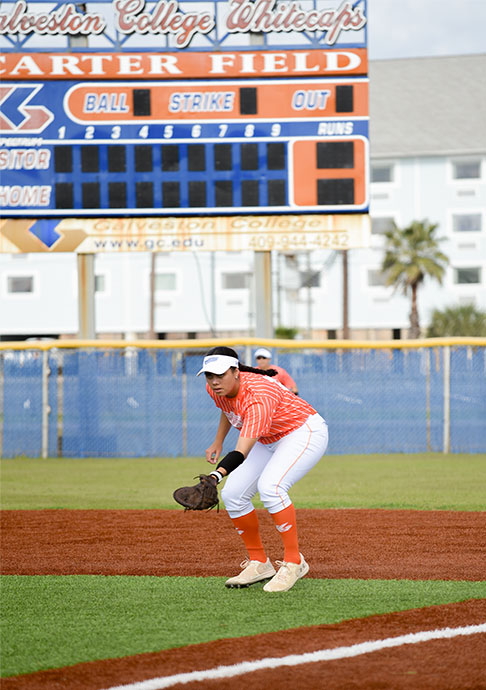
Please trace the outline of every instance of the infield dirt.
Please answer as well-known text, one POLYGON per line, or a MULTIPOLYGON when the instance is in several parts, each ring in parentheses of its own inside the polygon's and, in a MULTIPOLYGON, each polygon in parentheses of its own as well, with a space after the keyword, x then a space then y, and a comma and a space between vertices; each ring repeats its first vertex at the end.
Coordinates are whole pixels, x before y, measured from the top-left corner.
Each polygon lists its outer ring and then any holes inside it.
MULTIPOLYGON (((3 511, 3 555, 1 569, 2 574, 70 574, 228 576, 239 572, 239 564, 245 557, 245 551, 226 513, 212 511, 207 513, 155 510, 35 510, 31 511, 3 511)), ((484 557, 486 550, 486 512, 386 510, 317 510, 303 509, 297 511, 301 550, 312 568, 308 577, 323 578, 468 580, 483 580, 486 576, 484 557)), ((266 510, 258 510, 263 539, 271 559, 282 559, 281 541, 266 510)))

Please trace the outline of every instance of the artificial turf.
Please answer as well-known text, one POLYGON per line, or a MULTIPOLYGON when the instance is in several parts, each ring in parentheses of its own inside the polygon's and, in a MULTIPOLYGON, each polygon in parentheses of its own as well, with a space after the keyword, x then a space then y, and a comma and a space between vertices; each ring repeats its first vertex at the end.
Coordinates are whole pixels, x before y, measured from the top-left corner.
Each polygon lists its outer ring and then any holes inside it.
POLYGON ((86 661, 123 656, 231 637, 239 637, 292 628, 330 623, 377 614, 486 597, 486 582, 382 580, 303 580, 293 589, 281 595, 267 595, 260 584, 241 590, 226 590, 223 578, 103 576, 5 576, 1 577, 2 595, 1 636, 2 642, 2 677, 70 665, 86 661))

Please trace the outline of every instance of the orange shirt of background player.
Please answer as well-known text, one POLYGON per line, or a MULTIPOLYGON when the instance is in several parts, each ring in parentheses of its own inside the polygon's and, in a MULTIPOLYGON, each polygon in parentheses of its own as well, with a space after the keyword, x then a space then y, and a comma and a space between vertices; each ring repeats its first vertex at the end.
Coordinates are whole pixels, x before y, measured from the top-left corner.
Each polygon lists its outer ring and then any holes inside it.
POLYGON ((297 386, 295 382, 288 372, 283 368, 271 363, 270 368, 275 370, 279 373, 273 378, 281 383, 287 388, 291 390, 297 390, 297 386))

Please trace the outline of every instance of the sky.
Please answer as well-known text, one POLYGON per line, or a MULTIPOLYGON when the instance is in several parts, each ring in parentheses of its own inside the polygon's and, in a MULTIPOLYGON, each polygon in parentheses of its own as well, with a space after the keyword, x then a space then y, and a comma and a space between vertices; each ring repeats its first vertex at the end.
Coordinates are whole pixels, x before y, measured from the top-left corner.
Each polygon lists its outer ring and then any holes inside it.
POLYGON ((368 0, 368 56, 370 60, 385 59, 486 53, 486 0, 368 0))

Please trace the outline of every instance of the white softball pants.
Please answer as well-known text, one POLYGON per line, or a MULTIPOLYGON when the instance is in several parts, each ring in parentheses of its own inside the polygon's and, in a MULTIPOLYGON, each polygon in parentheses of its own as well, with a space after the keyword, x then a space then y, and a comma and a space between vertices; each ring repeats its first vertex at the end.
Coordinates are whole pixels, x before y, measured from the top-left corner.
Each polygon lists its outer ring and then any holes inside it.
POLYGON ((276 442, 269 444, 256 443, 242 464, 229 475, 221 492, 221 496, 230 517, 234 518, 244 516, 253 510, 252 498, 258 492, 265 508, 271 513, 279 512, 291 504, 291 500, 288 494, 290 488, 317 464, 325 452, 328 444, 328 429, 325 420, 318 414, 310 415, 303 425, 276 442))

